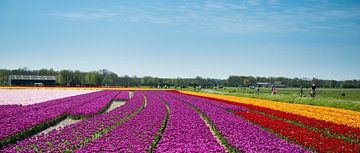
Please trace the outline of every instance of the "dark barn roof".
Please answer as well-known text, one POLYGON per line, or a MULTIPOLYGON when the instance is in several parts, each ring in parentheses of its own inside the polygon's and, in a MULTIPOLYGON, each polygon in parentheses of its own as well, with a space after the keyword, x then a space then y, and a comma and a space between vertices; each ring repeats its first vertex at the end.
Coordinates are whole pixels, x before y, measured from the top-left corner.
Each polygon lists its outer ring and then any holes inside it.
POLYGON ((10 80, 51 80, 55 81, 56 80, 56 76, 49 76, 33 75, 10 75, 10 80))

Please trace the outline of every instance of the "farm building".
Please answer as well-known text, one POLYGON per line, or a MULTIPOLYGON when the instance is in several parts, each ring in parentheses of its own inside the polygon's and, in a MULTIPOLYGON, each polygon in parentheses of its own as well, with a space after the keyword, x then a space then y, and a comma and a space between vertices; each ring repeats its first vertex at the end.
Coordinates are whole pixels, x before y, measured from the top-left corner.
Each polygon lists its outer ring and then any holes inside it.
POLYGON ((281 88, 285 88, 286 86, 280 81, 276 81, 272 84, 274 87, 281 88))
POLYGON ((257 82, 256 85, 260 87, 271 87, 271 83, 267 82, 257 82))
POLYGON ((282 88, 287 87, 280 81, 275 81, 274 83, 264 82, 257 82, 256 85, 260 87, 273 87, 282 88))
POLYGON ((9 84, 12 85, 30 86, 51 86, 55 85, 56 80, 56 76, 50 76, 32 75, 10 75, 9 78, 9 84))

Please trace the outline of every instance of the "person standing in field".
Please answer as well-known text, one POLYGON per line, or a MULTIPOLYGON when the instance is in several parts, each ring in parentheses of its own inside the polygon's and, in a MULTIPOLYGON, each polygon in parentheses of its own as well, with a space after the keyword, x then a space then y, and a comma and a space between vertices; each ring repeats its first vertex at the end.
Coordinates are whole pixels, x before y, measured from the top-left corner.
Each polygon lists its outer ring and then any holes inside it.
POLYGON ((303 97, 303 86, 300 86, 300 97, 303 97))
POLYGON ((256 86, 256 94, 259 95, 260 93, 260 87, 258 86, 256 86))
POLYGON ((272 87, 272 91, 271 89, 272 95, 276 95, 277 91, 277 90, 273 85, 272 87))
POLYGON ((316 88, 317 88, 315 84, 313 82, 311 89, 311 97, 315 97, 316 93, 316 88))

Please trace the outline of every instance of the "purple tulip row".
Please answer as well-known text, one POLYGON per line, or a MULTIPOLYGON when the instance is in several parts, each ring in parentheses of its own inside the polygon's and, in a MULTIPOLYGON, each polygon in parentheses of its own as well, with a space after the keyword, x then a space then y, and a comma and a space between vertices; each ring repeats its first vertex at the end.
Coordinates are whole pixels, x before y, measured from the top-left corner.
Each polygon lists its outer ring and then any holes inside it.
POLYGON ((88 102, 83 104, 83 105, 73 108, 67 111, 67 113, 73 116, 89 116, 93 115, 97 113, 108 105, 109 105, 112 100, 116 98, 117 95, 123 93, 119 91, 108 91, 107 94, 99 97, 95 98, 88 102))
MULTIPOLYGON (((16 105, 13 107, 7 109, 0 112, 0 121, 4 120, 8 120, 24 113, 28 113, 36 111, 40 109, 45 109, 52 106, 63 103, 72 99, 73 98, 82 97, 82 95, 80 95, 76 96, 70 97, 58 99, 46 101, 41 103, 38 103, 30 105, 24 106, 20 105, 16 105)), ((9 105, 3 105, 5 106, 0 106, 1 107, 5 107, 9 105)))
POLYGON ((171 152, 225 152, 224 148, 219 144, 205 123, 200 117, 198 113, 190 107, 183 103, 178 100, 168 96, 169 95, 158 93, 165 101, 169 103, 170 111, 171 112, 165 129, 159 142, 154 152, 156 153, 171 152))
MULTIPOLYGON (((174 94, 177 95, 182 95, 180 96, 185 97, 192 100, 197 101, 206 101, 206 103, 214 106, 225 110, 229 110, 239 112, 248 111, 248 109, 246 108, 233 105, 221 102, 200 97, 192 96, 181 94, 174 94)), ((168 92, 166 91, 161 91, 164 92, 168 92)))
POLYGON ((189 96, 175 93, 168 93, 167 94, 174 97, 178 98, 196 107, 204 113, 211 121, 217 129, 224 137, 228 143, 240 151, 247 152, 294 152, 292 153, 301 152, 308 152, 308 151, 297 145, 288 142, 284 140, 279 138, 272 134, 248 122, 243 119, 236 116, 210 104, 211 101, 204 99, 189 98, 189 96))
POLYGON ((121 125, 122 121, 127 117, 132 114, 138 111, 143 105, 143 96, 139 93, 135 92, 135 96, 130 100, 123 105, 111 111, 100 114, 90 118, 85 119, 79 122, 65 127, 59 130, 53 130, 46 134, 35 136, 19 141, 15 144, 9 145, 3 148, 0 152, 14 152, 17 150, 21 150, 21 152, 65 152, 72 151, 80 147, 95 138, 100 136, 115 127, 121 125))
POLYGON ((35 127, 62 116, 66 113, 70 113, 72 115, 89 115, 97 112, 106 104, 110 102, 111 100, 119 91, 101 91, 88 94, 80 95, 62 99, 54 100, 42 103, 26 106, 21 107, 17 107, 11 110, 13 112, 11 116, 6 115, 0 116, 1 120, 0 127, 0 141, 3 141, 8 138, 13 137, 17 134, 21 133, 28 129, 35 127), (98 102, 102 99, 101 103, 98 102))
POLYGON ((18 110, 20 110, 25 107, 20 105, 14 104, 10 105, 0 105, 0 121, 5 118, 13 115, 14 114, 20 113, 16 111, 18 110))
POLYGON ((17 116, 26 113, 36 112, 38 111, 45 110, 48 108, 53 107, 59 105, 64 105, 64 103, 75 103, 72 101, 76 101, 76 104, 82 104, 82 102, 87 102, 91 100, 97 95, 98 95, 98 97, 108 92, 100 91, 96 91, 98 92, 95 92, 84 94, 58 99, 51 100, 43 102, 25 106, 18 105, 18 107, 14 107, 5 111, 1 111, 0 114, 0 121, 2 121, 2 119, 7 120, 13 120, 9 118, 17 118, 17 116))
POLYGON ((119 100, 125 100, 125 101, 129 100, 129 92, 127 91, 123 91, 116 96, 115 97, 114 99, 119 100))
POLYGON ((91 141, 86 145, 80 149, 75 151, 79 153, 92 152, 143 152, 147 151, 150 147, 157 132, 162 125, 164 119, 166 114, 166 107, 164 103, 157 97, 145 90, 144 92, 147 98, 147 102, 146 106, 142 111, 126 122, 115 128, 98 139, 91 141))

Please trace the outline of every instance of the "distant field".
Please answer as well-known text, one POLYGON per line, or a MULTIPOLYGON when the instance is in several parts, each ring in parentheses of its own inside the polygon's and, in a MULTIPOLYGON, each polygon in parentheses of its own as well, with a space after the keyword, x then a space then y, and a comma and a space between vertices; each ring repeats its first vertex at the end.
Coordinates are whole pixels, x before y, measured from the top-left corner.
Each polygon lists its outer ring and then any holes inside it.
MULTIPOLYGON (((223 89, 207 89, 197 90, 197 92, 203 92, 220 94, 254 98, 264 99, 282 102, 303 104, 321 106, 326 106, 330 107, 347 109, 349 110, 360 111, 360 89, 348 89, 326 88, 317 88, 317 94, 315 98, 310 97, 310 88, 304 88, 304 97, 300 97, 300 88, 277 88, 277 95, 271 95, 270 88, 261 88, 259 96, 257 95, 255 89, 251 89, 247 88, 242 89, 230 87, 226 87, 223 89)), ((193 91, 193 88, 187 88, 182 90, 188 90, 193 91)))

